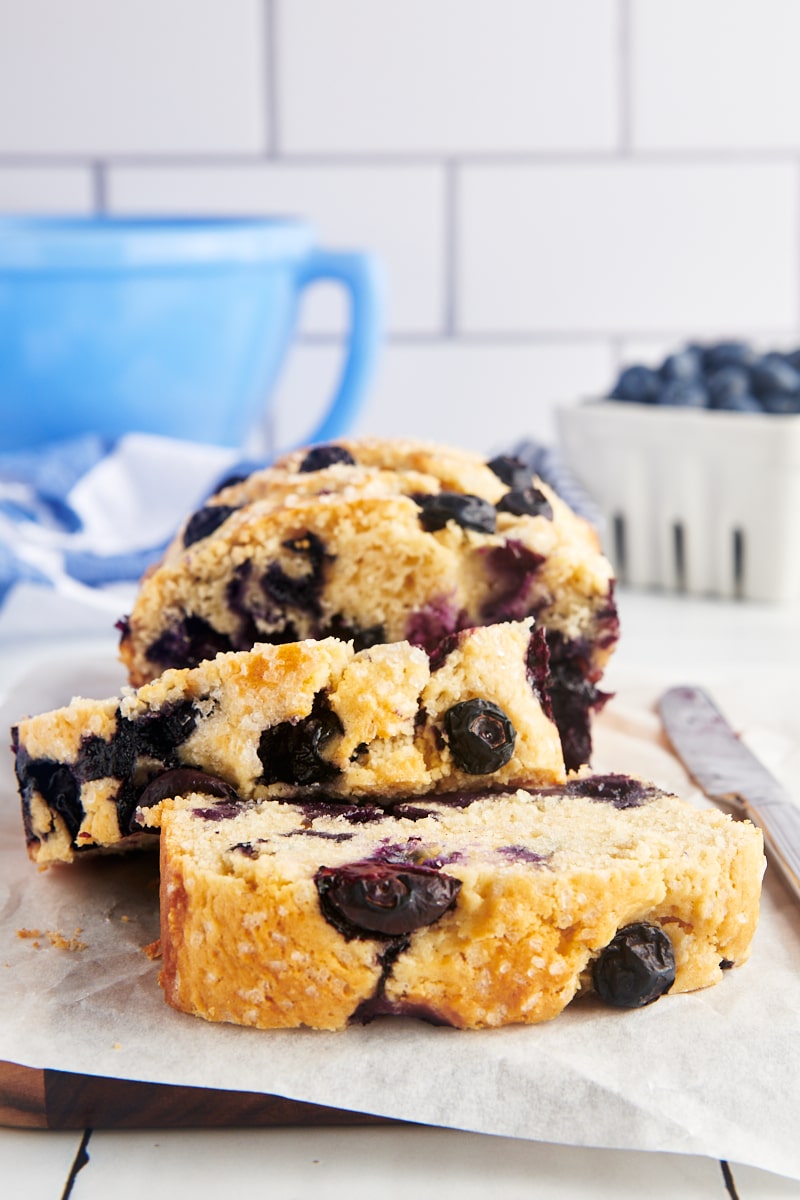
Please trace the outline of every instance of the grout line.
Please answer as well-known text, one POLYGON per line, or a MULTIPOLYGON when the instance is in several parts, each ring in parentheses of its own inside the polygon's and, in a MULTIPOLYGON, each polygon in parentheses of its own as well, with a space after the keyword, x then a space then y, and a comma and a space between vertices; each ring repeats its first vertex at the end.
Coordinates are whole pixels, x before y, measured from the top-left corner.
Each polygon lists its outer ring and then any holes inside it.
POLYGON ((265 99, 268 117, 268 128, 266 153, 268 158, 275 158, 279 156, 279 138, 277 68, 278 57, 276 43, 277 16, 276 11, 277 0, 263 0, 264 26, 263 44, 265 49, 265 99))
POLYGON ((92 1133, 92 1129, 85 1129, 80 1144, 74 1159, 62 1193, 61 1200, 69 1200, 78 1174, 90 1161, 90 1156, 88 1152, 88 1146, 92 1133))
POLYGON ((617 74, 618 82, 619 124, 619 148, 622 155, 629 158, 632 150, 632 113, 631 109, 632 93, 631 23, 633 17, 630 0, 618 0, 618 48, 619 58, 617 74))
MULTIPOLYGON (((635 154, 622 153, 618 147, 607 150, 519 151, 464 151, 455 156, 446 150, 439 152, 369 152, 280 152, 277 124, 272 140, 275 155, 285 164, 298 167, 308 166, 397 168, 402 167, 429 167, 449 160, 460 165, 521 167, 587 165, 607 166, 621 163, 627 166, 778 165, 797 162, 797 147, 761 149, 757 148, 722 149, 706 148, 636 149, 635 154)), ((160 154, 134 153, 105 155, 103 161, 106 166, 169 167, 189 167, 264 166, 264 152, 182 152, 177 150, 160 154)), ((81 154, 0 152, 0 167, 85 166, 90 159, 81 154)), ((278 92, 273 71, 273 88, 278 92)))
MULTIPOLYGON (((383 340, 388 344, 427 345, 449 342, 471 345, 537 345, 591 343, 604 343, 609 345, 617 360, 622 361, 624 342, 652 341, 673 344, 691 340, 695 341, 712 340, 722 335, 723 331, 715 330, 700 331, 674 330, 616 330, 612 329, 572 330, 562 330, 521 332, 517 331, 471 332, 458 331, 445 335, 437 331, 413 331, 403 330, 387 331, 383 340)), ((347 336, 343 333, 321 331, 300 333, 296 340, 300 345, 337 345, 347 336)), ((760 329, 748 326, 746 336, 752 339, 795 337, 798 331, 794 326, 781 330, 774 327, 760 329)), ((734 335, 736 331, 725 330, 726 334, 734 335)))
POLYGON ((443 264, 444 280, 444 335, 450 339, 455 338, 458 325, 458 283, 459 279, 458 246, 458 196, 459 180, 457 163, 451 160, 445 163, 444 186, 444 260, 443 264))
POLYGON ((108 209, 107 181, 106 167, 104 162, 98 160, 91 164, 92 190, 92 207, 95 215, 102 215, 107 213, 108 209))

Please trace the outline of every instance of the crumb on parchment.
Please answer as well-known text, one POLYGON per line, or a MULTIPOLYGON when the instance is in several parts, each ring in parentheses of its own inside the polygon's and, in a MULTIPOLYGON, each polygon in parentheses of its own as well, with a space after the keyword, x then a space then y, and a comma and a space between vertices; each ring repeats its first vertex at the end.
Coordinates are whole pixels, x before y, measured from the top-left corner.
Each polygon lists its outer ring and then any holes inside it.
POLYGON ((73 951, 79 951, 87 948, 87 944, 77 936, 82 932, 82 927, 77 927, 71 937, 66 936, 57 930, 42 931, 35 928, 31 929, 23 927, 17 930, 17 936, 22 939, 31 940, 34 948, 40 949, 42 944, 41 937, 46 937, 52 946, 58 949, 73 951))

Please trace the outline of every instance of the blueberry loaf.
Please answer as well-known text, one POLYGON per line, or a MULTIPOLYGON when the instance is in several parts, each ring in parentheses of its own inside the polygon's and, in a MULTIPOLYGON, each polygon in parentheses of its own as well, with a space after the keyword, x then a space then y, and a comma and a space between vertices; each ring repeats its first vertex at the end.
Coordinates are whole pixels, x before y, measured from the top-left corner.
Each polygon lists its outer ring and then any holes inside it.
POLYGON ((143 578, 132 612, 122 621, 121 656, 136 687, 170 667, 192 666, 220 651, 247 649, 256 642, 281 642, 330 636, 352 639, 357 648, 404 639, 429 651, 445 636, 469 627, 533 616, 546 635, 550 659, 552 705, 569 770, 589 761, 591 714, 606 698, 597 685, 619 634, 610 564, 601 553, 595 531, 514 458, 500 457, 488 463, 475 454, 420 443, 374 439, 321 446, 286 457, 274 466, 224 487, 187 520, 161 562, 143 578))
POLYGON ((717 811, 698 810, 642 781, 619 775, 576 777, 564 786, 497 794, 477 793, 397 800, 389 809, 324 802, 235 804, 200 793, 167 802, 161 820, 161 983, 169 1005, 210 1020, 267 1028, 305 1026, 333 1030, 382 1015, 407 1015, 464 1028, 540 1022, 556 1016, 578 993, 596 993, 602 1001, 621 1007, 640 1007, 664 994, 704 988, 747 959, 757 921, 764 860, 760 830, 717 811))
POLYGON ((545 637, 529 620, 476 628, 449 638, 431 654, 407 643, 382 644, 359 651, 339 639, 258 645, 250 651, 230 652, 185 670, 172 669, 137 691, 102 701, 76 699, 67 707, 22 721, 11 731, 29 853, 39 862, 70 860, 77 851, 101 847, 125 848, 143 840, 136 807, 152 808, 150 825, 158 825, 159 804, 172 793, 196 787, 201 773, 220 796, 282 797, 323 792, 331 796, 367 797, 516 784, 561 782, 565 776, 560 741, 548 709, 545 637))

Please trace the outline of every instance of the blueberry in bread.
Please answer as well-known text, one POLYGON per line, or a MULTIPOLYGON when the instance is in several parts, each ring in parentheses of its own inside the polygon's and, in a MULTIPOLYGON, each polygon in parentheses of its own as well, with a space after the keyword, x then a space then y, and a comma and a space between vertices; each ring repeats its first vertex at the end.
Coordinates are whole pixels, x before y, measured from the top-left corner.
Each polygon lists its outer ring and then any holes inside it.
POLYGON ((361 439, 299 451, 222 489, 189 518, 161 560, 143 579, 132 611, 122 622, 121 656, 136 687, 171 667, 192 667, 221 651, 248 649, 257 642, 278 643, 331 636, 353 640, 357 648, 405 640, 430 652, 446 636, 474 626, 533 617, 545 633, 550 659, 550 698, 569 770, 590 760, 590 716, 607 698, 598 685, 619 633, 611 567, 601 552, 595 530, 515 459, 501 456, 487 462, 476 454, 412 441, 361 439))
POLYGON ((528 620, 466 630, 442 642, 431 655, 407 643, 380 644, 360 651, 337 639, 256 645, 252 650, 224 653, 193 668, 171 669, 136 691, 105 700, 75 699, 69 706, 20 721, 12 733, 29 855, 39 862, 68 861, 77 853, 100 848, 126 849, 147 839, 135 817, 137 807, 150 808, 150 826, 157 825, 160 804, 177 791, 202 790, 222 798, 287 797, 320 793, 347 798, 377 797, 379 803, 394 795, 563 781, 565 774, 559 737, 550 713, 544 635, 528 620))
POLYGON ((748 957, 757 920, 764 859, 760 830, 715 810, 701 810, 640 780, 619 776, 584 776, 549 788, 398 798, 389 806, 342 804, 322 797, 310 802, 230 802, 196 794, 170 800, 163 808, 161 840, 161 981, 167 1002, 179 1010, 209 1019, 265 1028, 305 1026, 331 1030, 384 1015, 407 1015, 464 1029, 538 1022, 554 1017, 578 994, 592 994, 619 1008, 637 1008, 666 995, 706 987, 748 957))

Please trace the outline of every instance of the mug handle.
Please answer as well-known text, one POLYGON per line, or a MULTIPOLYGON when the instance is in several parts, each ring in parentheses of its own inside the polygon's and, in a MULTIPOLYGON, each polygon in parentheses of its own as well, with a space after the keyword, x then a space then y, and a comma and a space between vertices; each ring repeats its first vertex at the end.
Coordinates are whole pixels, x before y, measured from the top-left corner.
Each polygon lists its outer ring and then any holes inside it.
POLYGON ((326 412, 315 429, 303 439, 302 445, 327 442, 350 431, 366 397, 368 381, 373 373, 383 330, 383 292, 382 275, 377 262, 372 256, 361 252, 342 252, 314 249, 300 266, 297 285, 302 288, 321 280, 333 280, 341 283, 350 294, 350 331, 349 344, 334 396, 326 412))

